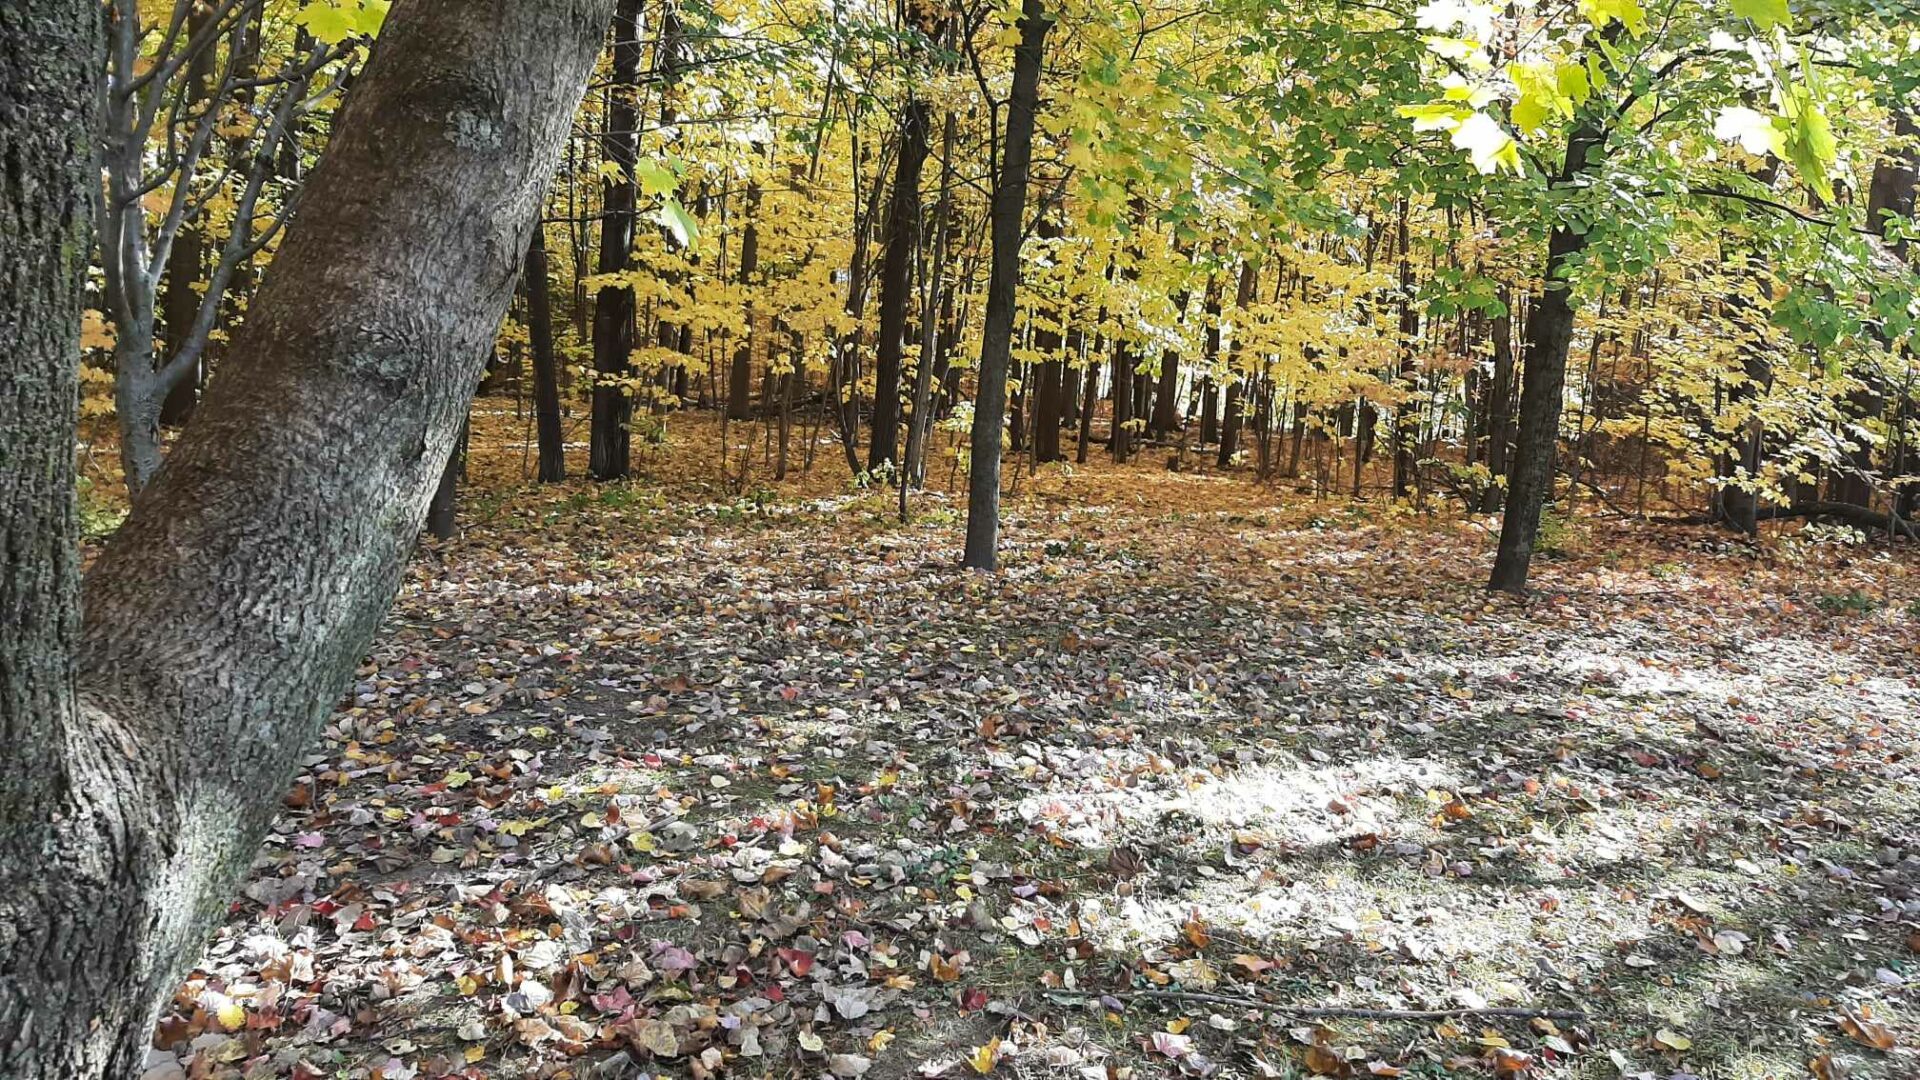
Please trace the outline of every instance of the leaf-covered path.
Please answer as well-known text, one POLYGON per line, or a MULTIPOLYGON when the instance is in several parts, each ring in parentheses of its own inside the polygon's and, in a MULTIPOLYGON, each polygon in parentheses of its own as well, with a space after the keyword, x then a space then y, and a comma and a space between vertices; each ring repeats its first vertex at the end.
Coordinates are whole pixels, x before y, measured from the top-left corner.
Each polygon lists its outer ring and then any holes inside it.
POLYGON ((1529 604, 1481 593, 1491 541, 1482 525, 1256 489, 1241 479, 1136 471, 1110 489, 1099 474, 1044 478, 1011 509, 1005 572, 990 578, 957 570, 959 527, 937 498, 901 527, 883 494, 673 508, 644 486, 558 495, 508 490, 475 503, 467 538, 423 556, 382 638, 309 764, 234 913, 165 1023, 150 1076, 914 1076, 1506 1076, 1897 1077, 1920 1070, 1912 989, 1920 894, 1913 568, 1870 547, 1749 550, 1696 530, 1597 527, 1544 568, 1529 604), (1287 1008, 1421 1009, 1582 1010, 1586 1020, 1299 1018, 1287 1008))

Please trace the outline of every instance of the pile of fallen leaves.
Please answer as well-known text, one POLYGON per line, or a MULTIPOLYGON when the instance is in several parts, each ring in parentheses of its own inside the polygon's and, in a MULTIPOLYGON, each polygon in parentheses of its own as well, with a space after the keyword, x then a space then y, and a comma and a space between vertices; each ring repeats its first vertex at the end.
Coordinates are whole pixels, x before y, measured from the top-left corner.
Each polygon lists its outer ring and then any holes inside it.
POLYGON ((1242 478, 1143 470, 1041 473, 1009 507, 1005 569, 991 578, 959 571, 956 509, 934 492, 903 527, 886 491, 738 499, 704 485, 538 490, 482 481, 461 541, 423 552, 388 625, 310 758, 227 923, 161 1023, 148 1077, 1074 1077, 1897 1077, 1919 1073, 1912 991, 1920 912, 1913 559, 1867 545, 1803 544, 1784 534, 1757 551, 1699 530, 1594 524, 1525 604, 1483 595, 1489 523, 1256 489, 1242 478))

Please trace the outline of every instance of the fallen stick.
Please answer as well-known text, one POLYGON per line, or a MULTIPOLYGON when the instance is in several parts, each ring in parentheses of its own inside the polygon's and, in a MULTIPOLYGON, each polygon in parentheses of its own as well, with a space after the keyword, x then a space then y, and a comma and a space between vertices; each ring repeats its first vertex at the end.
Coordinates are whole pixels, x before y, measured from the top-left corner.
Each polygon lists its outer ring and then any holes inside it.
POLYGON ((1047 990, 1049 994, 1074 996, 1088 999, 1109 998, 1122 1001, 1157 1000, 1180 1001, 1240 1007, 1303 1018, 1328 1017, 1404 1020, 1432 1020, 1466 1016, 1496 1018, 1531 1019, 1535 1018, 1583 1022, 1588 1018, 1583 1011, 1497 1007, 1461 1007, 1424 1010, 1408 1010, 1331 1006, 1292 1006, 1233 996, 1179 991, 1143 991, 1108 993, 1073 990, 1047 990))

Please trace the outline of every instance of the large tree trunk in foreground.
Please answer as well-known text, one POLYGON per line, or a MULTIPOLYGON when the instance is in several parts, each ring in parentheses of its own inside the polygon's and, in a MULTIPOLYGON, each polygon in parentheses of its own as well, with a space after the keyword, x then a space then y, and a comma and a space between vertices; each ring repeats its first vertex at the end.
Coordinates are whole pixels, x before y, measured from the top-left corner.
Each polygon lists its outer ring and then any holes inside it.
POLYGON ((1021 41, 1016 47, 1000 173, 993 195, 990 216, 992 254, 982 338, 975 412, 970 433, 969 508, 963 564, 972 569, 995 570, 1001 473, 1001 433, 1004 421, 1013 324, 1016 311, 1019 265, 1033 135, 1044 56, 1044 41, 1052 23, 1041 0, 1022 0, 1021 41))
POLYGON ((73 768, 62 735, 79 722, 71 669, 79 635, 74 458, 80 318, 92 235, 93 137, 103 24, 94 0, 9 0, 0 6, 0 353, 8 367, 0 382, 0 611, 0 823, 0 1024, 0 1076, 37 1077, 98 1075, 113 1047, 90 1031, 93 1022, 119 1019, 45 985, 112 935, 88 925, 102 890, 120 874, 118 852, 97 843, 90 826, 113 827, 121 818, 108 768, 129 769, 126 755, 102 757, 100 769, 73 768))
MULTIPOLYGON (((603 152, 607 161, 618 167, 618 174, 603 181, 604 205, 596 270, 599 275, 619 274, 630 268, 636 216, 636 189, 634 171, 637 154, 639 117, 636 97, 641 63, 640 0, 620 0, 613 28, 612 86, 603 135, 603 152)), ((621 480, 630 474, 635 293, 629 286, 606 286, 595 295, 592 346, 596 380, 591 397, 589 475, 596 480, 621 480)))
POLYGON ((85 580, 85 624, 78 638, 72 500, 76 313, 86 250, 82 187, 99 37, 95 0, 29 0, 0 6, 0 339, 14 368, 0 386, 0 604, 0 1075, 12 1080, 87 1080, 139 1076, 157 1011, 220 918, 292 775, 387 610, 508 300, 539 200, 586 79, 608 8, 604 1, 406 0, 396 4, 282 246, 198 415, 85 580))

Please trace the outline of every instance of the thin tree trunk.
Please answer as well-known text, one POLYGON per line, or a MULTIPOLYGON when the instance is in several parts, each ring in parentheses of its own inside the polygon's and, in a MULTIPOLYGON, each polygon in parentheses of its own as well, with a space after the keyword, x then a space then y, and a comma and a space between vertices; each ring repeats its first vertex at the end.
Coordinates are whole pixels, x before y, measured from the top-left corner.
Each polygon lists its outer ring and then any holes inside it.
MULTIPOLYGON (((1567 273, 1572 261, 1585 247, 1586 236, 1561 225, 1552 231, 1543 278, 1545 286, 1528 313, 1518 428, 1501 532, 1489 589, 1518 593, 1524 592, 1542 510, 1551 493, 1559 421, 1563 404, 1565 371, 1575 316, 1567 273)), ((1570 137, 1562 183, 1586 169, 1588 151, 1598 152, 1604 137, 1591 127, 1581 126, 1570 137)))
POLYGON ((12 1080, 116 1080, 141 1074, 156 1015, 226 910, 295 771, 360 660, 392 598, 512 291, 526 242, 609 14, 606 2, 525 4, 508 0, 413 0, 396 6, 302 197, 302 205, 196 418, 88 574, 78 604, 73 489, 75 330, 85 254, 85 196, 101 14, 92 0, 17 0, 0 6, 0 326, 12 377, 0 382, 0 527, 9 556, 0 567, 0 816, 0 1075, 12 1080))
MULTIPOLYGON (((1239 370, 1246 337, 1245 326, 1236 328, 1231 350, 1229 381, 1216 461, 1219 468, 1229 468, 1237 452, 1242 421, 1245 374, 1239 370)), ((1250 261, 1242 261, 1236 296, 1236 309, 1240 312, 1243 323, 1256 294, 1257 274, 1255 265, 1250 261)))
POLYGON ((1044 56, 1044 42, 1052 23, 1041 0, 1023 0, 1008 106, 1003 153, 990 211, 992 257, 982 338, 976 406, 971 430, 970 497, 963 565, 971 569, 992 570, 996 568, 1001 465, 1001 432, 1005 419, 1006 380, 1017 301, 1019 266, 1032 145, 1044 56))
POLYGON ((534 379, 534 407, 538 446, 538 480, 542 483, 559 483, 565 480, 564 436, 552 329, 551 298, 544 229, 536 224, 527 249, 522 283, 527 295, 530 346, 534 379))
POLYGON ((921 349, 915 364, 906 454, 906 474, 901 485, 901 518, 906 518, 906 491, 910 487, 925 485, 925 445, 930 430, 935 359, 941 352, 940 312, 945 284, 944 276, 947 252, 952 232, 952 191, 954 180, 952 150, 957 134, 957 114, 950 109, 944 118, 941 145, 939 192, 933 254, 927 269, 921 313, 921 349))
MULTIPOLYGON (((752 301, 748 300, 745 313, 745 330, 735 348, 729 372, 727 415, 732 419, 748 419, 751 415, 752 345, 754 333, 752 301)), ((746 196, 746 223, 743 229, 739 257, 738 279, 743 291, 751 296, 753 277, 758 271, 759 244, 757 214, 761 196, 757 183, 750 183, 746 196)))
MULTIPOLYGON (((198 222, 182 222, 169 253, 161 307, 169 354, 184 349, 192 337, 203 299, 201 290, 206 243, 198 222)), ((165 394, 157 419, 162 427, 182 427, 191 417, 204 381, 204 358, 195 357, 186 373, 165 394)), ((199 49, 187 66, 185 115, 190 116, 206 104, 214 74, 216 49, 210 44, 199 49)), ((215 30, 212 5, 196 5, 188 15, 187 49, 195 48, 197 39, 215 30)))

